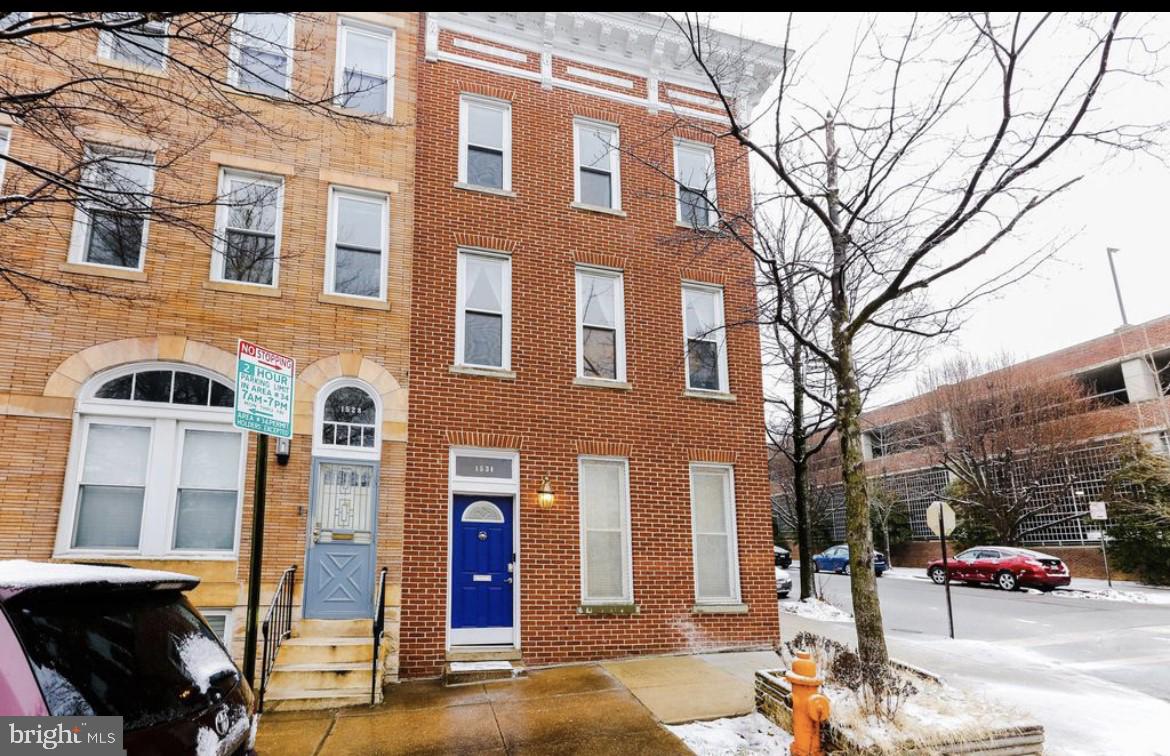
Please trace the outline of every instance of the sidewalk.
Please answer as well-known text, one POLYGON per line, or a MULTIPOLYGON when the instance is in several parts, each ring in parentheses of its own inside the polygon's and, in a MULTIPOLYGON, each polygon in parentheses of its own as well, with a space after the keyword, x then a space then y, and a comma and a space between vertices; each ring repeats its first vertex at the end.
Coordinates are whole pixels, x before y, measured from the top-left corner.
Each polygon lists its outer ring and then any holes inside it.
POLYGON ((446 688, 434 680, 401 683, 387 688, 385 701, 377 707, 357 707, 335 711, 274 713, 262 716, 256 745, 259 756, 305 755, 338 756, 357 754, 486 754, 569 753, 688 754, 689 750, 660 724, 713 719, 746 714, 754 708, 753 678, 755 669, 778 665, 774 652, 744 652, 682 656, 664 656, 533 670, 522 679, 446 688))

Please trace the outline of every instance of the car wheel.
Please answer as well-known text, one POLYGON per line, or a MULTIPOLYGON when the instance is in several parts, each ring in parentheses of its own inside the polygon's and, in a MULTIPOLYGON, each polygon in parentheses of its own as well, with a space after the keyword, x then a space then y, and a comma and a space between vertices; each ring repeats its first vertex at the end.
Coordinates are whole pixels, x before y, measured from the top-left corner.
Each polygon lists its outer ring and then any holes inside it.
POLYGON ((1013 573, 1006 571, 1002 571, 996 577, 996 583, 1001 590, 1010 591, 1014 591, 1018 586, 1018 581, 1016 577, 1013 573))
POLYGON ((841 570, 841 574, 846 575, 850 575, 850 566, 848 562, 845 562, 841 570))
POLYGON ((929 577, 935 584, 942 585, 945 581, 945 573, 943 568, 937 566, 930 569, 928 573, 929 577))
POLYGON ((789 591, 783 591, 778 594, 781 599, 785 599, 789 597, 789 591))
POLYGON ((812 565, 813 571, 814 573, 818 573, 820 572, 820 568, 819 564, 820 563, 815 560, 813 560, 812 565))

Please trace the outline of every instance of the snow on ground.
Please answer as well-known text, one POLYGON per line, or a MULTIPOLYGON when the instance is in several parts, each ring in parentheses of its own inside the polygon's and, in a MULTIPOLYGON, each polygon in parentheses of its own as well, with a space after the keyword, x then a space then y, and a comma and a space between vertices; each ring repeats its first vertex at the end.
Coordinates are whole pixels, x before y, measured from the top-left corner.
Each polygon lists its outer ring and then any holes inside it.
POLYGON ((746 756, 750 754, 786 754, 793 737, 759 713, 755 712, 750 715, 665 727, 682 740, 692 751, 700 756, 746 756))
POLYGON ((1170 591, 1157 591, 1141 592, 1129 590, 1120 590, 1109 588, 1098 590, 1085 590, 1066 588, 1062 588, 1052 591, 1049 595, 1056 597, 1066 598, 1127 602, 1134 603, 1170 604, 1170 591))
POLYGON ((852 623, 854 617, 850 614, 827 602, 811 598, 804 601, 780 601, 780 607, 781 611, 814 620, 852 623))

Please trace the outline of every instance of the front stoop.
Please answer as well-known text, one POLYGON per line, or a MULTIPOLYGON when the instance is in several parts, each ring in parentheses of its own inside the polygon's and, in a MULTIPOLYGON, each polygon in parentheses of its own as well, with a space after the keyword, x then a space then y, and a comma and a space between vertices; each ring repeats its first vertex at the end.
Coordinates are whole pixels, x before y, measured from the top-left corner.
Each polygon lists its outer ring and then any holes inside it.
POLYGON ((371 687, 374 687, 375 703, 382 699, 381 685, 372 686, 373 680, 381 678, 388 658, 397 652, 390 637, 383 637, 377 669, 373 668, 372 620, 313 620, 294 621, 291 637, 283 642, 276 658, 265 695, 265 710, 272 711, 327 709, 371 704, 371 687))
POLYGON ((454 686, 491 681, 512 679, 524 676, 526 672, 521 660, 520 651, 514 648, 501 648, 492 646, 476 647, 455 648, 447 652, 447 663, 444 668, 443 681, 444 686, 454 686))

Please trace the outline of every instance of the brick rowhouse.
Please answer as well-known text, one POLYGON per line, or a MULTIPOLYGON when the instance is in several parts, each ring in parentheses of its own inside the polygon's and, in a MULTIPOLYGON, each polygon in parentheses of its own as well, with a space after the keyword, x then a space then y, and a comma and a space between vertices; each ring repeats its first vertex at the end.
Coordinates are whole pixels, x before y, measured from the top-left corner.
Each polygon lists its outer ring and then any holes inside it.
MULTIPOLYGON (((461 636, 452 628, 452 582, 454 503, 462 492, 511 500, 516 559, 508 578, 515 604, 511 634, 491 642, 518 649, 525 663, 534 665, 687 650, 774 645, 779 635, 772 560, 759 339, 755 326, 729 326, 725 335, 727 383, 718 391, 688 390, 682 288, 688 281, 722 291, 725 321, 733 325, 754 308, 753 260, 746 250, 679 225, 673 176, 675 138, 714 145, 718 204, 745 209, 750 201, 747 159, 731 140, 711 137, 722 121, 719 108, 662 18, 638 13, 524 13, 426 13, 419 71, 416 206, 412 302, 410 436, 408 447, 400 663, 403 676, 436 676, 461 636), (598 459, 624 465, 628 478, 629 599, 606 604, 587 601, 583 584, 581 466, 598 459), (691 471, 696 462, 729 471, 733 489, 738 598, 716 606, 697 601, 693 541, 691 471), (461 253, 510 270, 510 351, 505 334, 501 364, 485 368, 459 362, 461 302, 461 253), (621 276, 624 304, 625 380, 599 380, 578 374, 576 275, 578 270, 621 276), (603 124, 620 135, 620 207, 594 207, 575 201, 575 119, 603 124), (510 174, 472 187, 467 178, 468 126, 460 121, 462 100, 508 110, 510 174), (546 475, 556 498, 552 507, 540 507, 536 494, 546 475), (483 463, 485 486, 476 489, 474 462, 483 463)), ((755 72, 744 106, 750 108, 775 74, 781 51, 757 45, 755 72)))

